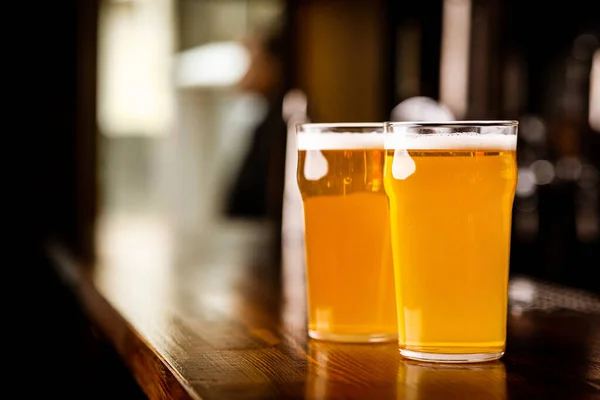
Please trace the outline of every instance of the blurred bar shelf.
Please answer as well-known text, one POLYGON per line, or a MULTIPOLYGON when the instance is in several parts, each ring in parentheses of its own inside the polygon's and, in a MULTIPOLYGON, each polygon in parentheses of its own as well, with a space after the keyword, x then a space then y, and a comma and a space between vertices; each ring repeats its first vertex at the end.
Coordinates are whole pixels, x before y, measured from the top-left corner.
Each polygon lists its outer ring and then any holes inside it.
POLYGON ((268 246, 260 227, 242 224, 226 224, 209 235, 177 236, 160 217, 140 216, 120 216, 100 220, 97 238, 97 260, 93 266, 80 262, 59 243, 49 244, 49 251, 66 288, 74 292, 81 306, 116 349, 138 383, 150 399, 453 399, 473 398, 484 399, 544 398, 589 399, 600 397, 600 300, 596 295, 519 276, 511 277, 507 354, 498 362, 458 366, 421 364, 402 360, 394 344, 356 345, 310 341, 305 332, 304 285, 300 243, 284 245, 282 266, 268 263, 268 246))

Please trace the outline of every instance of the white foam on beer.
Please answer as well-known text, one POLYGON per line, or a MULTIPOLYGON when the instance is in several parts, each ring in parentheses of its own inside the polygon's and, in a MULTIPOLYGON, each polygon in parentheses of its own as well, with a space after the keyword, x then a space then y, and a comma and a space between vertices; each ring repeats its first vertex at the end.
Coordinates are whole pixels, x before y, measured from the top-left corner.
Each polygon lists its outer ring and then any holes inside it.
POLYGON ((380 132, 374 132, 372 133, 320 133, 316 134, 310 133, 302 133, 297 135, 297 142, 298 150, 343 150, 366 149, 384 149, 384 134, 380 132))
POLYGON ((490 150, 501 151, 516 150, 517 140, 516 135, 491 134, 463 133, 414 134, 403 132, 397 133, 386 134, 385 143, 385 148, 394 150, 392 165, 392 175, 395 179, 404 180, 413 174, 416 170, 416 165, 409 153, 410 150, 466 150, 473 151, 490 150))
POLYGON ((517 135, 491 134, 465 133, 448 133, 422 134, 400 133, 385 134, 385 149, 423 150, 516 150, 517 144, 517 135))

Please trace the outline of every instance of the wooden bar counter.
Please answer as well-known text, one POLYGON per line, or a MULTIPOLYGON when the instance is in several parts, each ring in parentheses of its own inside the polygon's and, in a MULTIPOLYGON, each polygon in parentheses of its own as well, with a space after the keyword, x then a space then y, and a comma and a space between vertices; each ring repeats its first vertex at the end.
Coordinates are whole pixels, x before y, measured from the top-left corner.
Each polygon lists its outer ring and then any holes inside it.
POLYGON ((257 227, 231 224, 202 235, 175 235, 159 216, 128 216, 101 218, 98 229, 97 260, 93 266, 80 263, 60 245, 50 244, 49 250, 60 276, 76 296, 82 308, 106 335, 149 399, 550 399, 600 399, 600 300, 594 295, 541 282, 520 275, 511 277, 507 350, 505 356, 498 362, 467 365, 441 365, 412 362, 401 358, 395 344, 353 345, 314 341, 307 338, 302 250, 300 241, 284 243, 282 265, 271 265, 264 233, 257 227))

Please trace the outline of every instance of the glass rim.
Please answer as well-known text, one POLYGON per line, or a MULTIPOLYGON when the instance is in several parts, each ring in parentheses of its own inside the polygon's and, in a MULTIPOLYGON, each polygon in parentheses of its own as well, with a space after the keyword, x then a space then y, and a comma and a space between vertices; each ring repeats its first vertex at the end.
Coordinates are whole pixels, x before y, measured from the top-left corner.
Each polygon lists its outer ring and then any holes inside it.
POLYGON ((296 130, 311 129, 316 129, 339 128, 383 128, 385 123, 386 122, 334 122, 330 123, 304 123, 296 124, 296 130))
POLYGON ((471 127, 518 127, 519 123, 517 120, 454 120, 452 121, 388 121, 384 122, 384 126, 389 127, 399 126, 402 127, 414 127, 437 128, 471 127))

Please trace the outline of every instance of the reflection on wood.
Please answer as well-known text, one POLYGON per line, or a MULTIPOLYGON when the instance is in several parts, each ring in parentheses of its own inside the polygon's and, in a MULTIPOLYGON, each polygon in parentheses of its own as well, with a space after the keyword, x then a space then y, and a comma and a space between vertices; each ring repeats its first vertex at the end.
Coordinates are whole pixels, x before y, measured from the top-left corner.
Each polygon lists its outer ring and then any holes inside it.
MULTIPOLYGON (((79 298, 83 307, 105 332, 150 398, 217 399, 286 399, 290 398, 347 399, 443 399, 580 398, 591 398, 600 392, 600 316, 597 298, 563 288, 545 285, 522 277, 512 282, 507 353, 500 362, 459 367, 421 364, 402 360, 394 344, 358 345, 310 341, 305 332, 303 264, 288 257, 283 267, 268 264, 262 255, 265 244, 253 226, 224 226, 207 237, 183 238, 174 236, 166 224, 157 219, 140 218, 107 220, 99 234, 98 263, 86 269, 57 246, 50 247, 59 271, 79 298)), ((300 253, 290 244, 284 251, 300 253)))

